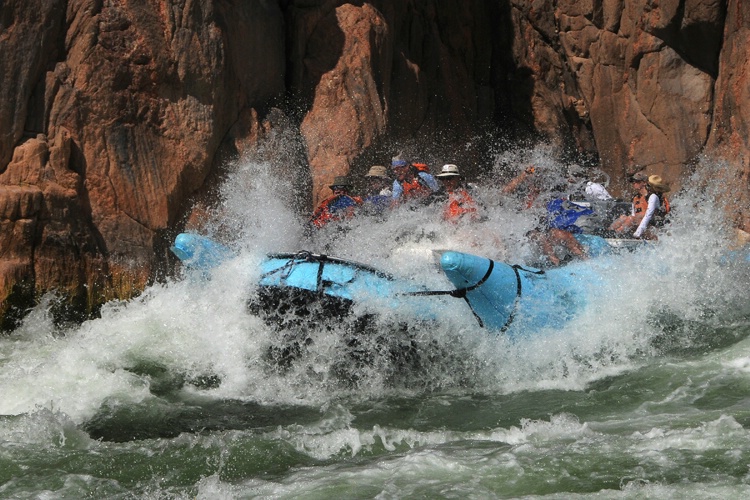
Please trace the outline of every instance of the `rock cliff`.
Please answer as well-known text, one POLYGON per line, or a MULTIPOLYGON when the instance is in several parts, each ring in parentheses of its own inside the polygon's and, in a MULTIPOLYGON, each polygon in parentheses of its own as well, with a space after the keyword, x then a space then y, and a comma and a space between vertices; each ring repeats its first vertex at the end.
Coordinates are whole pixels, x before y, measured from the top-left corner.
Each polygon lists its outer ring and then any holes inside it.
POLYGON ((7 0, 0 5, 0 310, 3 329, 13 329, 24 310, 48 290, 58 291, 71 319, 83 318, 108 299, 134 295, 166 268, 168 242, 184 221, 198 196, 210 197, 210 183, 227 158, 258 150, 281 128, 304 145, 299 158, 274 158, 281 176, 298 186, 305 210, 326 195, 330 179, 390 156, 394 146, 432 141, 438 150, 468 144, 467 165, 476 171, 487 158, 486 144, 474 140, 480 130, 506 135, 512 131, 552 142, 564 156, 593 160, 618 180, 638 165, 677 181, 704 154, 729 159, 737 179, 735 218, 750 226, 750 85, 750 11, 738 0, 558 0, 415 0, 393 1, 289 0, 241 2, 210 0, 7 0))

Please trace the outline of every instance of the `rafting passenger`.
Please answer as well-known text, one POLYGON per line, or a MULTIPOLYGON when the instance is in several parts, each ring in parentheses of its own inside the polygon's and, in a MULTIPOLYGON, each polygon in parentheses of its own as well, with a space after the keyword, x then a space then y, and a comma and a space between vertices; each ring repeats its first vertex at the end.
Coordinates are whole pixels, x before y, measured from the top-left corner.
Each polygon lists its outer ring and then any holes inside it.
POLYGON ((460 173, 459 168, 454 164, 447 164, 442 167, 440 174, 435 177, 442 183, 444 192, 447 197, 446 204, 443 213, 444 220, 454 223, 464 220, 474 222, 480 220, 479 207, 477 202, 471 195, 466 187, 463 183, 463 177, 460 173))
MULTIPOLYGON (((502 194, 524 193, 525 198, 523 209, 538 209, 545 208, 534 228, 525 234, 537 249, 540 259, 547 265, 557 266, 573 258, 587 259, 587 255, 585 249, 575 237, 564 217, 559 217, 559 210, 565 207, 557 207, 556 202, 568 201, 561 198, 552 197, 552 192, 548 192, 543 195, 543 176, 539 174, 534 166, 527 166, 523 171, 502 188, 502 194)), ((567 181, 565 186, 558 186, 558 195, 568 190, 567 181)))
POLYGON ((542 259, 552 266, 557 266, 574 258, 584 259, 588 257, 582 244, 576 239, 575 234, 583 232, 575 225, 576 219, 566 214, 555 211, 558 207, 556 202, 561 201, 568 203, 573 203, 566 200, 556 199, 549 203, 547 213, 541 217, 540 221, 536 228, 528 232, 527 236, 534 243, 541 255, 542 259))
POLYGON ((658 239, 652 229, 661 227, 667 222, 666 218, 671 210, 669 202, 665 194, 670 191, 670 186, 658 175, 649 175, 647 183, 647 187, 648 195, 646 212, 633 235, 635 238, 652 239, 658 239))
POLYGON ((541 193, 541 180, 538 175, 534 175, 537 169, 532 165, 526 167, 523 171, 506 184, 501 191, 505 195, 515 194, 521 192, 524 194, 525 200, 523 204, 523 208, 528 209, 533 207, 538 198, 541 193))
POLYGON ((579 206, 569 200, 559 199, 554 199, 547 204, 547 212, 541 219, 538 227, 528 233, 529 238, 534 242, 545 260, 554 267, 574 258, 583 259, 587 258, 586 250, 574 235, 584 232, 577 224, 580 218, 590 215, 594 212, 589 208, 579 206))
POLYGON ((381 214, 390 206, 392 198, 392 180, 388 175, 386 166, 376 165, 371 167, 365 176, 366 184, 366 193, 363 199, 362 210, 366 215, 374 215, 381 214))
POLYGON ((558 266, 572 258, 586 259, 587 255, 585 249, 570 231, 552 227, 544 229, 535 229, 529 232, 528 236, 532 242, 536 245, 542 256, 548 263, 554 266, 558 266))
POLYGON ((362 204, 361 198, 353 196, 349 192, 351 185, 347 178, 348 177, 340 176, 335 178, 333 183, 329 187, 333 194, 321 202, 314 212, 311 218, 311 222, 315 227, 320 228, 331 222, 346 220, 352 217, 355 213, 356 208, 362 204))
POLYGON ((670 212, 669 202, 664 193, 669 192, 669 186, 657 175, 649 176, 643 173, 636 173, 631 178, 631 182, 636 190, 632 202, 631 215, 619 217, 609 228, 620 234, 627 233, 634 231, 633 238, 655 239, 654 231, 648 230, 649 226, 661 227, 665 222, 666 215, 670 212), (648 219, 645 218, 651 208, 651 213, 648 219), (653 177, 654 184, 650 183, 653 177))
POLYGON ((391 168, 394 174, 395 178, 393 182, 392 201, 396 204, 412 201, 421 201, 425 202, 430 199, 432 195, 440 190, 440 186, 437 181, 429 172, 429 170, 425 164, 412 163, 400 157, 400 155, 392 159, 391 168))
POLYGON ((649 177, 645 173, 637 172, 630 177, 630 182, 635 191, 632 200, 630 215, 623 215, 619 217, 611 224, 610 229, 620 234, 629 232, 635 230, 641 222, 648 208, 648 196, 649 194, 647 186, 649 177))

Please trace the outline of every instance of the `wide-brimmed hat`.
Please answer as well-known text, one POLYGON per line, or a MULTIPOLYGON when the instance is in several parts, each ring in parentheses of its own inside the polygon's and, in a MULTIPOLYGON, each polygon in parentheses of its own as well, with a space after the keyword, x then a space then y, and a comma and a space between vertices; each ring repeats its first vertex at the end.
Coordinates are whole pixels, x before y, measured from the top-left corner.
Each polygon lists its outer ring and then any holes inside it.
POLYGON ((660 192, 666 192, 670 191, 670 187, 668 183, 663 180, 661 176, 657 175, 652 175, 648 177, 648 183, 651 188, 655 191, 660 192))
POLYGON ((365 177, 373 177, 378 178, 389 179, 386 167, 380 165, 376 165, 371 167, 365 177))
POLYGON ((639 172, 635 172, 630 178, 630 182, 648 182, 649 178, 645 173, 639 172))
POLYGON ((458 167, 454 164, 447 164, 442 166, 441 173, 436 175, 437 178, 461 177, 458 167))
POLYGON ((335 177, 333 182, 329 185, 329 188, 333 189, 335 187, 350 187, 351 183, 350 182, 346 176, 338 176, 336 177, 335 177))

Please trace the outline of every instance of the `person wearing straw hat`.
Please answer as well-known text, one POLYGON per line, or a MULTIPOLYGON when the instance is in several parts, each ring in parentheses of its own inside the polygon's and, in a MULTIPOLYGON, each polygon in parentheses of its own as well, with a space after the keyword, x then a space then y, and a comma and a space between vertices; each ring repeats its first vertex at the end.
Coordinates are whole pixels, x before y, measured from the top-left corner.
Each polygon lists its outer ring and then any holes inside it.
POLYGON ((343 176, 335 177, 333 182, 329 187, 333 194, 320 203, 314 212, 311 218, 311 223, 317 228, 321 228, 331 222, 344 220, 350 218, 354 215, 355 208, 362 204, 362 200, 359 197, 353 196, 349 192, 351 185, 347 177, 343 176))
POLYGON ((469 193, 462 183, 463 177, 455 164, 447 164, 442 167, 440 174, 435 177, 442 183, 444 191, 448 197, 447 203, 443 212, 443 218, 448 221, 455 223, 465 218, 466 220, 475 221, 479 220, 478 208, 478 204, 469 193))
POLYGON ((642 220, 648 208, 648 198, 649 194, 647 186, 648 184, 648 175, 641 172, 636 172, 630 178, 630 182, 635 190, 635 193, 632 199, 631 212, 629 215, 621 215, 611 224, 609 229, 621 234, 627 232, 635 230, 642 220))
POLYGON ((656 239, 656 237, 650 229, 650 226, 657 227, 663 226, 666 222, 666 217, 671 211, 670 205, 665 193, 670 192, 670 186, 658 175, 650 175, 647 180, 648 202, 646 211, 641 221, 633 235, 635 238, 656 239))
POLYGON ((365 176, 366 180, 366 188, 368 196, 376 195, 391 196, 392 192, 391 186, 392 180, 386 167, 381 165, 376 165, 371 167, 365 176))
POLYGON ((392 193, 391 188, 392 179, 388 176, 388 172, 386 166, 376 165, 371 167, 365 176, 366 182, 366 189, 367 191, 363 200, 363 212, 369 215, 377 214, 381 213, 390 206, 392 193))

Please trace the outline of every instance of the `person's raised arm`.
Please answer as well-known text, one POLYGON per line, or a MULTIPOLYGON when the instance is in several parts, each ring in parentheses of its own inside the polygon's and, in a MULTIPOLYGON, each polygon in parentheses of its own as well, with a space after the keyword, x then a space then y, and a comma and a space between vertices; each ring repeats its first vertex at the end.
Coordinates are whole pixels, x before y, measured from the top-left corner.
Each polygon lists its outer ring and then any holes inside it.
POLYGON ((518 188, 529 176, 533 174, 535 169, 533 166, 529 166, 522 172, 503 187, 502 192, 504 194, 510 194, 515 192, 518 188))

